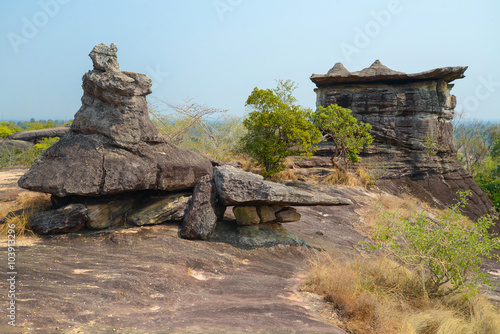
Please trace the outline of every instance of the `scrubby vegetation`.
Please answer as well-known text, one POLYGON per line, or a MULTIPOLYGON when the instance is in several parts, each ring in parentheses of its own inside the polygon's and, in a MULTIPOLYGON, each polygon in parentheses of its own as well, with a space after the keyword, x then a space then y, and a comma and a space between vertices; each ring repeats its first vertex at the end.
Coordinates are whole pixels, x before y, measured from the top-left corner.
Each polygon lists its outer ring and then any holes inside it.
POLYGON ((474 333, 489 334, 500 333, 500 316, 496 307, 482 295, 467 300, 457 295, 428 299, 421 294, 420 278, 415 272, 385 256, 381 256, 375 260, 355 258, 349 261, 346 257, 333 254, 322 253, 311 261, 311 272, 300 290, 321 294, 327 303, 324 312, 339 318, 333 323, 352 334, 373 334, 377 333, 396 334, 429 334, 433 333, 450 334, 465 334, 474 333))
POLYGON ((363 244, 372 250, 380 249, 376 256, 362 257, 356 255, 350 260, 344 255, 321 253, 311 261, 311 271, 301 290, 317 293, 324 297, 331 314, 336 314, 340 319, 336 324, 350 332, 359 334, 372 333, 500 333, 500 313, 479 291, 479 283, 490 283, 487 275, 481 272, 479 266, 483 257, 490 257, 492 249, 500 247, 500 240, 489 235, 487 231, 492 222, 491 216, 484 217, 475 224, 460 214, 459 209, 466 201, 463 193, 457 204, 445 211, 426 208, 413 198, 381 195, 375 207, 365 212, 365 232, 375 240, 375 244, 363 244))
POLYGON ((10 225, 15 224, 15 233, 16 237, 22 236, 26 234, 32 234, 32 233, 29 227, 29 217, 34 214, 49 209, 51 205, 50 199, 50 195, 44 194, 38 194, 35 196, 28 197, 24 196, 18 196, 14 202, 4 202, 0 203, 0 218, 5 219, 0 225, 0 237, 6 237, 10 225))
POLYGON ((493 124, 476 120, 468 122, 459 122, 455 127, 455 135, 454 142, 459 159, 478 185, 490 198, 498 211, 500 211, 500 126, 497 124, 493 124))
POLYGON ((22 131, 22 128, 12 122, 1 122, 0 125, 0 138, 5 138, 9 136, 14 133, 22 131))
POLYGON ((22 150, 18 150, 0 149, 0 168, 23 167, 27 168, 31 166, 34 161, 41 156, 44 151, 61 139, 58 137, 53 138, 47 138, 43 139, 40 143, 36 144, 29 149, 22 150))
POLYGON ((226 114, 227 110, 207 107, 188 100, 182 105, 175 105, 163 100, 156 100, 155 103, 149 103, 149 109, 153 122, 163 136, 170 141, 177 145, 194 151, 217 160, 226 161, 230 161, 236 156, 239 149, 237 145, 241 137, 246 133, 240 118, 226 114))
POLYGON ((292 95, 296 87, 295 83, 289 80, 285 81, 279 80, 276 89, 258 89, 256 86, 246 101, 246 105, 253 108, 243 122, 247 132, 241 140, 242 151, 246 153, 259 165, 264 167, 263 175, 269 177, 284 170, 285 166, 284 161, 286 157, 296 155, 311 156, 313 151, 313 145, 319 141, 320 134, 317 128, 307 119, 311 111, 296 104, 296 98, 292 95))

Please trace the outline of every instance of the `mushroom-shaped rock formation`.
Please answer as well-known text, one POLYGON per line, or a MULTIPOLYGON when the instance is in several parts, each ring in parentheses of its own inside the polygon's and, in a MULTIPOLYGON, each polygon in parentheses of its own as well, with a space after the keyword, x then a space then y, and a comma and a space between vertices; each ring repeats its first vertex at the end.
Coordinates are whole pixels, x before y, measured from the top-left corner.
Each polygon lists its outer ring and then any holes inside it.
POLYGON ((191 151, 176 147, 161 136, 149 118, 146 96, 151 93, 151 79, 142 74, 120 71, 116 55, 117 48, 114 43, 109 46, 103 43, 95 46, 89 55, 93 62, 94 68, 83 76, 83 89, 82 106, 76 114, 69 132, 58 142, 46 151, 18 181, 20 187, 36 191, 48 193, 61 197, 71 195, 96 196, 114 194, 142 190, 158 190, 173 191, 193 188, 200 177, 212 174, 212 165, 208 159, 191 151))
POLYGON ((369 83, 367 82, 377 83, 402 84, 406 82, 414 82, 441 79, 447 83, 459 78, 463 78, 467 66, 449 67, 440 68, 413 74, 409 74, 392 70, 384 65, 377 59, 371 66, 360 71, 350 72, 340 63, 336 63, 333 68, 328 71, 326 75, 313 74, 310 78, 317 86, 318 88, 349 83, 369 83))
MULTIPOLYGON (((310 79, 316 84, 317 106, 325 106, 335 104, 352 110, 352 115, 361 121, 371 124, 373 128, 371 133, 375 140, 373 144, 362 153, 365 162, 372 166, 380 166, 380 178, 376 185, 392 192, 408 191, 424 200, 429 201, 444 207, 453 203, 457 197, 457 191, 471 189, 473 194, 464 212, 472 218, 489 213, 493 205, 486 195, 476 184, 457 159, 453 143, 453 127, 452 122, 456 100, 455 96, 451 95, 452 81, 464 77, 465 66, 439 68, 413 74, 408 74, 392 70, 382 64, 377 60, 369 67, 357 72, 348 72, 339 62, 325 75, 313 74, 310 79)), ((331 155, 333 151, 326 146, 316 154, 331 155)), ((314 164, 314 160, 309 161, 314 164)))

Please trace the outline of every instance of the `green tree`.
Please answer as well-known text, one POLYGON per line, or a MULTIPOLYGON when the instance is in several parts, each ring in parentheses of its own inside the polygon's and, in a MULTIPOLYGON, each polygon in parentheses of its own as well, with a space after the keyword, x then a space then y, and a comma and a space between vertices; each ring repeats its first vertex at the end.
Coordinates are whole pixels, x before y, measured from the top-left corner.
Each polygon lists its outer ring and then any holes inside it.
POLYGON ((22 128, 18 126, 11 122, 1 122, 0 125, 0 138, 5 138, 14 133, 22 131, 22 128))
POLYGON ((313 146, 321 137, 316 127, 308 120, 307 116, 311 111, 296 104, 293 92, 297 87, 293 81, 287 80, 278 80, 276 89, 260 89, 255 87, 246 102, 246 106, 251 106, 254 110, 250 112, 242 123, 248 131, 241 141, 242 151, 246 153, 259 165, 264 167, 263 175, 268 177, 285 169, 284 161, 287 156, 298 155, 311 156, 313 150, 313 146))
POLYGON ((359 153, 363 147, 372 143, 373 139, 370 133, 372 128, 370 124, 356 121, 358 120, 350 114, 353 112, 349 109, 341 107, 337 105, 330 105, 327 107, 319 106, 315 112, 311 114, 311 120, 319 129, 326 140, 331 140, 334 144, 335 150, 331 160, 335 167, 347 173, 348 161, 355 162, 359 162, 359 153), (337 162, 339 159, 343 162, 343 167, 337 162))

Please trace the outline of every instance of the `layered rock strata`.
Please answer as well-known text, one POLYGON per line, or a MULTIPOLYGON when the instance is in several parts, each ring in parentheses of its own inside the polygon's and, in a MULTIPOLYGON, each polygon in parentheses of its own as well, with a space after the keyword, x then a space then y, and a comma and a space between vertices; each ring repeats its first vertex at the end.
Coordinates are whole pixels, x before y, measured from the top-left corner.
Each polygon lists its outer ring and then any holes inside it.
MULTIPOLYGON (((452 80, 463 78, 466 67, 447 67, 414 74, 408 74, 391 70, 377 60, 370 67, 357 72, 349 72, 341 63, 337 63, 326 75, 312 74, 311 79, 316 85, 317 105, 326 106, 334 104, 351 109, 358 120, 372 124, 372 135, 375 141, 362 155, 369 168, 380 169, 376 172, 381 179, 377 184, 394 192, 410 191, 416 195, 432 201, 443 206, 452 204, 457 196, 457 191, 470 189, 473 193, 465 212, 473 219, 490 211, 492 203, 458 161, 453 144, 453 121, 456 98, 450 92, 453 86, 452 80)), ((323 146, 318 155, 332 155, 327 146, 323 146)), ((318 160, 324 168, 326 160, 318 160)))
POLYGON ((154 190, 173 191, 193 188, 200 176, 212 174, 212 166, 209 160, 193 152, 179 148, 168 142, 160 135, 150 119, 145 95, 151 94, 151 80, 142 74, 120 71, 116 55, 117 49, 114 43, 109 47, 104 44, 97 44, 89 55, 95 67, 83 76, 83 89, 82 106, 75 116, 74 121, 69 131, 61 140, 46 151, 18 181, 20 187, 61 197, 70 195, 97 196, 144 190, 154 190))

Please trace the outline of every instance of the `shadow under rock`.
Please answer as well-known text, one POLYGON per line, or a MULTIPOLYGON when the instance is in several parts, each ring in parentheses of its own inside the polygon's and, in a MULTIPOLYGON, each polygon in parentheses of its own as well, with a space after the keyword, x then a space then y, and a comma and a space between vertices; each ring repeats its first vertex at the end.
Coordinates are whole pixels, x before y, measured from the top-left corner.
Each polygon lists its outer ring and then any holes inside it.
POLYGON ((241 249, 252 249, 280 245, 299 246, 310 247, 306 242, 294 234, 286 230, 282 225, 277 223, 271 224, 261 224, 254 226, 239 226, 234 219, 225 218, 217 223, 217 225, 213 233, 206 239, 211 242, 218 242, 230 244, 241 249))

